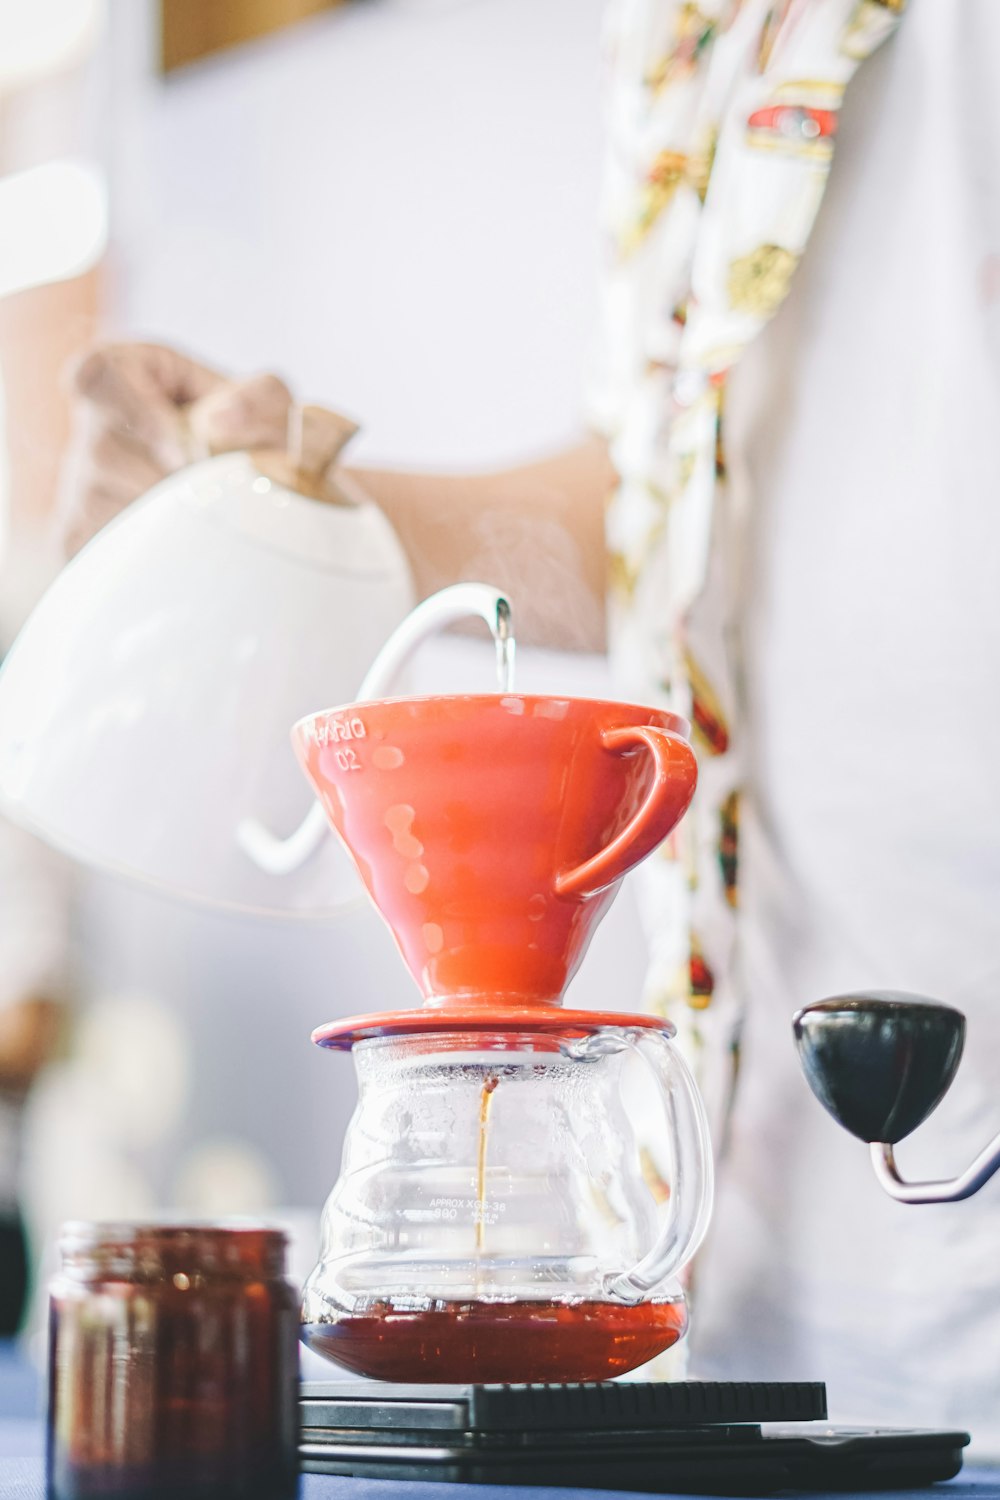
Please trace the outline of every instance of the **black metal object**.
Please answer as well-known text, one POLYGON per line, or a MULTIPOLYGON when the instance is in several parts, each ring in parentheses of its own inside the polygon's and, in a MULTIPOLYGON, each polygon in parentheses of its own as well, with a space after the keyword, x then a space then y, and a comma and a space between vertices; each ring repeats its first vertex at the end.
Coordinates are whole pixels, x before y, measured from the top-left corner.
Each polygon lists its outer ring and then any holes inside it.
POLYGON ((805 1007, 794 1016, 793 1027, 801 1064, 810 1086, 822 1104, 845 1129, 866 1142, 897 1143, 918 1127, 936 1107, 952 1082, 962 1054, 966 1021, 959 1011, 924 997, 898 992, 868 992, 828 998, 805 1007))
POLYGON ((368 1381, 306 1383, 301 1387, 301 1426, 360 1430, 380 1434, 392 1429, 469 1431, 481 1434, 501 1432, 563 1434, 578 1441, 585 1433, 700 1428, 706 1425, 814 1421, 827 1417, 826 1390, 823 1382, 701 1382, 697 1381, 500 1385, 409 1385, 368 1381))
POLYGON ((924 1487, 960 1471, 967 1433, 842 1430, 818 1422, 825 1410, 825 1388, 818 1382, 660 1383, 618 1382, 557 1386, 406 1386, 369 1381, 362 1383, 316 1383, 302 1386, 300 1456, 304 1472, 378 1479, 567 1487, 594 1490, 761 1495, 787 1491, 873 1490, 888 1487, 924 1487))

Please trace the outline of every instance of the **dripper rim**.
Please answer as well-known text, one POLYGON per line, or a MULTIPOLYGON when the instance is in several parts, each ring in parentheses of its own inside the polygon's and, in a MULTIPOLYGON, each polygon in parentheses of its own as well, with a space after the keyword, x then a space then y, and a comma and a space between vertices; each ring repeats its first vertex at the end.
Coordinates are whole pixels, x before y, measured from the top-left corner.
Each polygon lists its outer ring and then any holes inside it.
POLYGON ((359 1015, 325 1023, 313 1030, 310 1040, 317 1046, 330 1050, 349 1051, 357 1042, 391 1036, 513 1031, 543 1035, 561 1034, 575 1039, 608 1028, 656 1030, 670 1039, 676 1036, 676 1026, 666 1018, 648 1013, 634 1014, 628 1012, 566 1009, 559 1005, 531 1004, 499 1004, 495 1007, 451 1002, 437 1006, 359 1015))
POLYGON ((679 726, 676 730, 671 725, 667 732, 675 732, 690 743, 692 726, 688 718, 671 710, 652 704, 641 704, 630 700, 583 695, 547 693, 527 693, 514 690, 509 692, 479 693, 440 693, 400 694, 374 699, 355 700, 310 712, 294 722, 291 729, 292 734, 318 719, 331 715, 345 715, 366 708, 435 702, 472 703, 494 703, 510 699, 538 702, 562 702, 594 705, 605 708, 619 709, 632 715, 651 713, 661 715, 679 726))

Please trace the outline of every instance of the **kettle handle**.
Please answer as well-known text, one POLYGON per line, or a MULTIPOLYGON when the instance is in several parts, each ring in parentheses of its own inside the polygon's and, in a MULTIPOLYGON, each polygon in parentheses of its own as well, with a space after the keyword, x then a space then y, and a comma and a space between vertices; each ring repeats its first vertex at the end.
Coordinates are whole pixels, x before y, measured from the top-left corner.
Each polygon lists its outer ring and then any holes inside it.
POLYGON ((668 1033, 645 1028, 627 1033, 628 1044, 648 1063, 661 1087, 673 1149, 672 1175, 665 1221, 653 1246, 632 1269, 610 1278, 605 1288, 609 1295, 632 1305, 645 1299, 650 1292, 677 1274, 696 1252, 704 1238, 711 1216, 714 1191, 714 1168, 708 1121, 702 1097, 690 1069, 668 1033))
MULTIPOLYGON (((482 618, 490 628, 496 644, 498 675, 507 691, 512 689, 514 654, 511 605, 508 596, 496 587, 480 583, 466 583, 448 587, 427 598, 405 617, 380 650, 360 686, 356 701, 363 702, 387 696, 396 677, 428 637, 447 625, 466 618, 482 618)), ((243 819, 236 828, 236 842, 259 869, 271 875, 291 874, 313 856, 331 830, 321 804, 317 800, 296 830, 285 839, 273 834, 257 819, 243 819)))
POLYGON ((618 753, 644 746, 652 757, 655 769, 654 780, 644 801, 627 825, 599 852, 573 868, 556 876, 555 889, 559 896, 590 896, 615 883, 644 858, 673 830, 687 809, 693 796, 697 779, 697 763, 693 750, 682 736, 659 725, 631 724, 603 730, 600 738, 607 750, 618 753))

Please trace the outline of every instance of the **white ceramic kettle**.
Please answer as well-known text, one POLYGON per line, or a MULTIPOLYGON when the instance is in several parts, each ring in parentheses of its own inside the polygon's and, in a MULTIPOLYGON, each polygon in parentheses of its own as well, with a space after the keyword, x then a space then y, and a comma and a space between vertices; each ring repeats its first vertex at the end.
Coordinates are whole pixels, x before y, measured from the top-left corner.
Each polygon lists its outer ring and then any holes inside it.
POLYGON ((240 843, 239 828, 286 835, 301 825, 313 801, 289 749, 288 726, 319 705, 352 699, 383 642, 413 606, 413 589, 405 556, 387 519, 337 467, 338 453, 355 428, 334 414, 305 408, 294 463, 287 453, 226 453, 194 464, 163 481, 98 534, 55 580, 18 635, 0 674, 0 801, 8 814, 80 860, 208 903, 273 914, 325 914, 361 890, 335 840, 314 838, 298 857, 263 868, 240 843))

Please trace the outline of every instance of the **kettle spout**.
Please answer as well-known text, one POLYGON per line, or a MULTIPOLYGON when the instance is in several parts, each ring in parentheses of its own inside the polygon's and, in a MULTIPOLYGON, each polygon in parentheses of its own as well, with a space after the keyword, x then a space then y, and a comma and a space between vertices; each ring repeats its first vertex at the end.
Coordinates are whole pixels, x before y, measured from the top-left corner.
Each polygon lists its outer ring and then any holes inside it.
MULTIPOLYGON (((365 702, 388 696, 397 678, 425 639, 445 626, 462 619, 480 617, 488 624, 496 645, 498 679, 501 692, 513 692, 514 656, 515 651, 511 602, 504 592, 487 584, 471 582, 448 587, 425 599, 403 620, 382 647, 360 685, 356 701, 365 702)), ((322 807, 317 801, 296 830, 286 838, 278 837, 256 819, 243 819, 236 828, 236 843, 258 868, 269 874, 282 875, 293 873, 315 854, 330 830, 322 807)))

